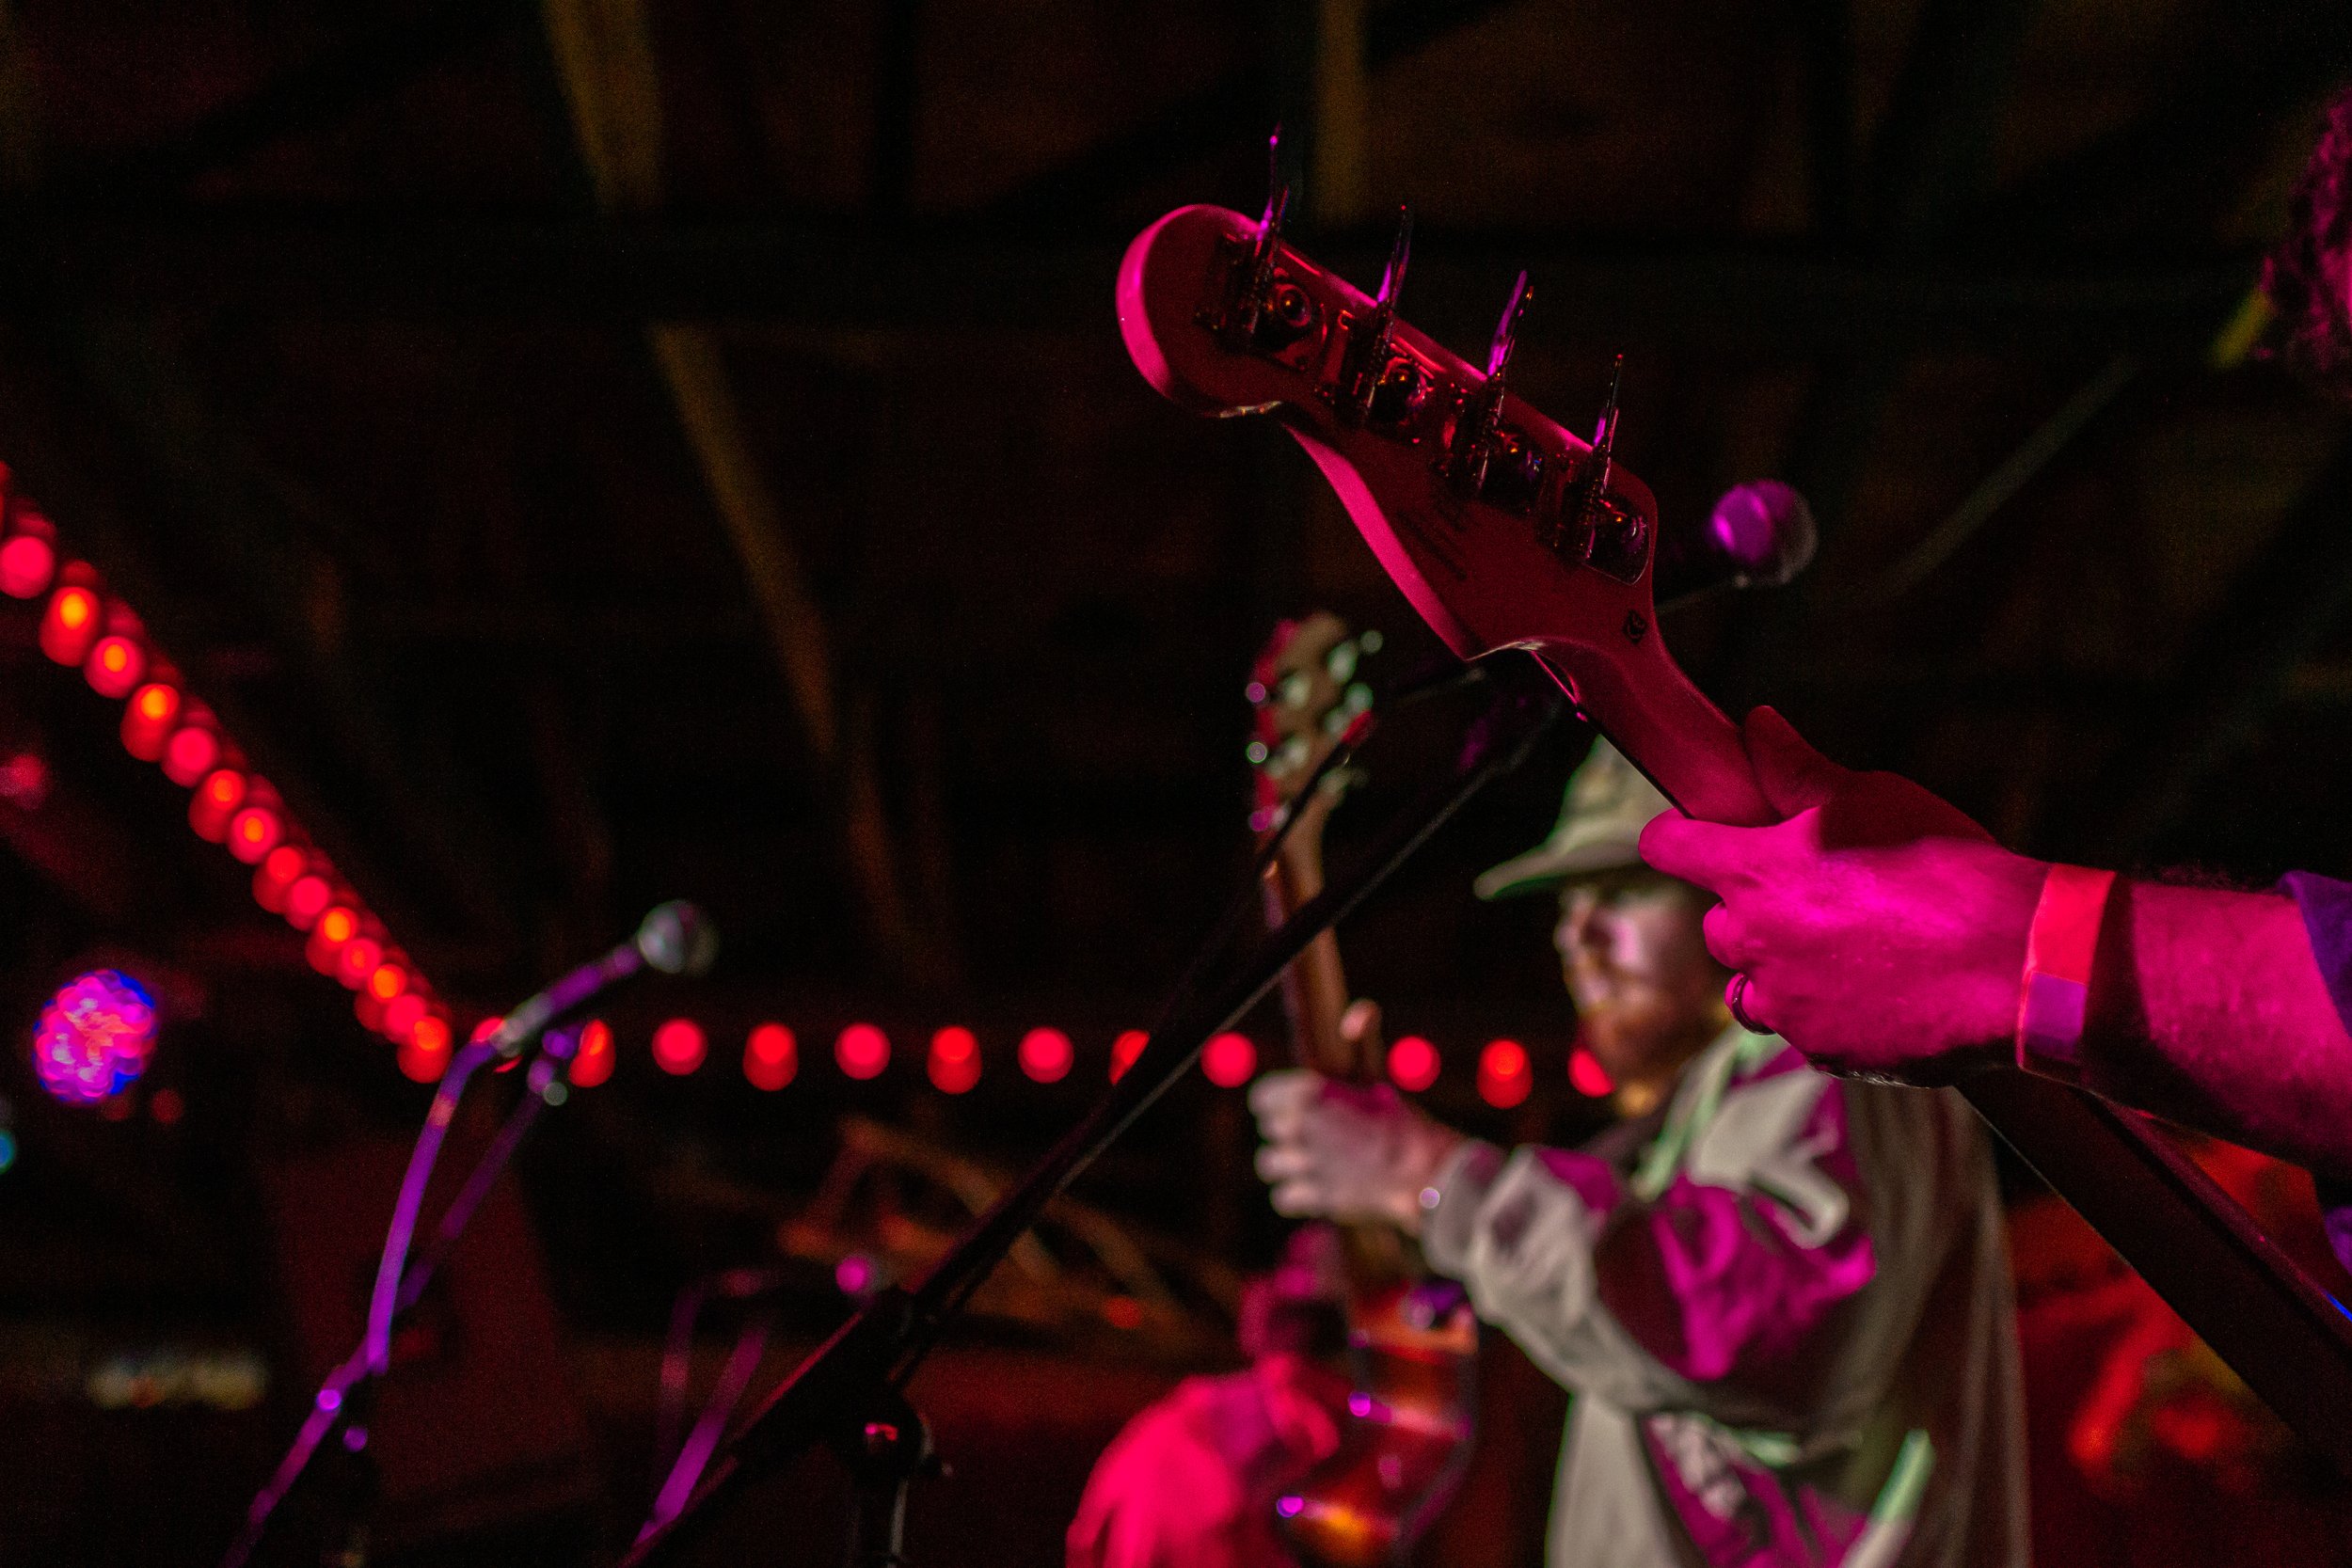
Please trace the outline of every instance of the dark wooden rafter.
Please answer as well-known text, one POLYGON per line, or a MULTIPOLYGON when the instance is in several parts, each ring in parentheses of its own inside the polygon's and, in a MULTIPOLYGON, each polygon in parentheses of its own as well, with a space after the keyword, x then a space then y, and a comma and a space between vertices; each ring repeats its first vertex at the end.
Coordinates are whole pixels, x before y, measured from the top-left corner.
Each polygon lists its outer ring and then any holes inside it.
POLYGON ((532 8, 522 0, 437 0, 412 14, 384 18, 354 30, 315 57, 284 71, 245 95, 210 111, 171 141, 97 162, 55 167, 44 184, 56 199, 131 202, 174 195, 209 171, 226 167, 288 138, 338 124, 360 105, 393 93, 435 66, 489 35, 529 17, 532 8))
MULTIPOLYGON (((900 232, 860 222, 434 218, 391 224, 337 214, 211 211, 135 218, 19 212, 0 255, 0 320, 42 320, 63 310, 114 313, 225 309, 324 319, 704 320, 722 317, 879 331, 966 327, 1098 335, 1121 242, 962 227, 900 232)), ((1872 259, 1778 241, 1645 241, 1422 231, 1415 249, 1416 321, 1450 341, 1481 342, 1492 327, 1492 278, 1524 263, 1580 311, 1528 318, 1525 341, 1574 342, 1578 323, 1605 318, 1634 341, 1707 346, 1725 355, 1800 356, 1822 348, 1915 351, 2006 344, 2163 353, 2203 346, 2215 324, 2243 296, 2251 253, 2138 261, 2021 261, 2000 264, 1872 259)), ((1329 262, 1352 276, 1377 277, 1385 241, 1324 245, 1329 262)))
MULTIPOLYGON (((942 911, 918 912, 902 886, 893 829, 884 807, 872 725, 844 721, 843 689, 831 635, 785 519, 782 496, 749 440, 723 347, 711 329, 647 311, 646 341, 768 634, 771 654, 811 751, 823 799, 838 830, 840 860, 869 941, 890 975, 919 990, 942 990, 956 971, 942 911)), ((661 87, 647 12, 634 0, 604 7, 562 0, 546 8, 548 51, 568 108, 574 155, 590 178, 603 212, 637 214, 657 211, 663 200, 661 87)), ((901 70, 900 104, 882 111, 898 125, 877 135, 905 137, 898 154, 878 148, 876 175, 902 198, 912 180, 916 9, 909 0, 893 12, 883 43, 883 68, 901 70)))
MULTIPOLYGON (((1308 43, 1298 8, 1285 1, 1269 8, 1268 53, 1185 94, 1052 169, 1032 176, 989 205, 990 215, 1005 218, 1087 214, 1212 152, 1262 138, 1275 120, 1298 123, 1297 116, 1284 113, 1284 98, 1295 98, 1298 62, 1294 51, 1308 43)), ((1368 13, 1363 29, 1366 70, 1375 71, 1510 5, 1515 0, 1395 0, 1368 13)))

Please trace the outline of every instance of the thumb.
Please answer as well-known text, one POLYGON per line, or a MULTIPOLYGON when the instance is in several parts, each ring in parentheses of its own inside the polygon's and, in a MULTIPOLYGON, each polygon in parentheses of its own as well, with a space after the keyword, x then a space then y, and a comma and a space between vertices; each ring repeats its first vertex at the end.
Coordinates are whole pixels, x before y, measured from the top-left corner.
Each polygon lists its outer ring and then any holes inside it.
POLYGON ((1747 715, 1742 735, 1758 783, 1768 800, 1784 818, 1826 803, 1830 797, 1854 776, 1851 771, 1829 760, 1804 739, 1775 709, 1759 705, 1747 715))
POLYGON ((1652 868, 1721 895, 1725 885, 1755 858, 1748 842, 1761 830, 1730 827, 1698 820, 1670 810, 1653 818, 1644 830, 1639 845, 1641 856, 1652 868))

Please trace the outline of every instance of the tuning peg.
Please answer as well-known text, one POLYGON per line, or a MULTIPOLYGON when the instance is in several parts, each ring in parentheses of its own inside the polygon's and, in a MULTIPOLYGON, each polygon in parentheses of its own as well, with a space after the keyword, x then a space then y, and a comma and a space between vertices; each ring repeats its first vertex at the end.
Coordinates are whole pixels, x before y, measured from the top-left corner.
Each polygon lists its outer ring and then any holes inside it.
POLYGON ((1382 309, 1392 313, 1409 261, 1412 231, 1412 215, 1409 204, 1400 203, 1398 210, 1398 227, 1375 302, 1382 309))
POLYGON ((1613 462, 1613 441, 1619 417, 1622 374, 1625 356, 1621 351, 1615 356, 1610 391, 1595 431, 1592 447, 1592 460, 1595 469, 1594 483, 1588 487, 1588 501, 1597 502, 1605 492, 1613 462))
POLYGON ((1504 374, 1514 348, 1517 330, 1532 293, 1527 271, 1521 270, 1491 341, 1486 376, 1490 381, 1500 380, 1504 374))
POLYGON ((1278 121, 1268 138, 1268 196, 1261 220, 1256 254, 1261 263, 1270 259, 1280 233, 1291 194, 1289 184, 1283 174, 1280 162, 1281 126, 1278 121))

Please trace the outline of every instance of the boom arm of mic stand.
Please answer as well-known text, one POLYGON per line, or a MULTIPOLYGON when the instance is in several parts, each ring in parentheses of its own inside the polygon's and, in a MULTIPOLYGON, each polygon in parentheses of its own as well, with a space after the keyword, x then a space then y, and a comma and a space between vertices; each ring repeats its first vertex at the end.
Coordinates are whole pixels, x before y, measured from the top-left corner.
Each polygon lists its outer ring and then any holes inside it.
POLYGON ((1564 705, 1556 686, 1532 667, 1529 680, 1512 683, 1468 734, 1452 773, 1428 786, 1387 829, 1359 869, 1327 886, 1255 947, 1236 976, 1211 992, 1178 1001, 1168 1023, 1090 1112, 967 1235, 914 1292, 884 1291, 847 1322, 772 1393, 672 1520, 642 1536, 621 1568, 648 1568, 673 1562, 715 1523, 719 1510, 754 1481, 777 1471, 819 1442, 841 1438, 901 1389, 973 1292, 1056 1197, 1190 1068, 1207 1039, 1261 1000, 1308 944, 1352 911, 1483 786, 1521 762, 1564 705))

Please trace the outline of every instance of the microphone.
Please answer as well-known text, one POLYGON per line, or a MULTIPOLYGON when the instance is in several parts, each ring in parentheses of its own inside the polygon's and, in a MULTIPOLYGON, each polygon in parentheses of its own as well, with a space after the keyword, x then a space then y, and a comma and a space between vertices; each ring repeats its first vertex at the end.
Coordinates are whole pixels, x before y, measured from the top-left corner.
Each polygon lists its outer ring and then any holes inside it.
POLYGON ((506 1014, 499 1029, 485 1041, 501 1056, 514 1057, 559 1016, 572 1010, 610 986, 649 967, 660 973, 696 976, 707 972, 716 958, 718 938, 714 926, 697 906, 682 899, 658 906, 645 916, 635 935, 600 958, 567 974, 506 1014))
MULTIPOLYGON (((1761 480, 1739 483, 1724 494, 1704 525, 1694 528, 1660 527, 1652 579, 1654 607, 1661 615, 1723 590, 1785 586, 1813 560, 1818 545, 1818 529, 1808 502, 1793 488, 1778 481, 1761 480)), ((1494 660, 1485 658, 1466 662, 1442 654, 1410 673, 1380 700, 1387 710, 1490 679, 1494 660)))
POLYGON ((1774 587, 1786 584, 1811 562, 1818 546, 1818 529, 1809 505, 1796 490, 1775 480, 1756 480, 1735 485, 1723 496, 1702 528, 1661 529, 1653 575, 1653 600, 1661 613, 1725 588, 1774 587))

